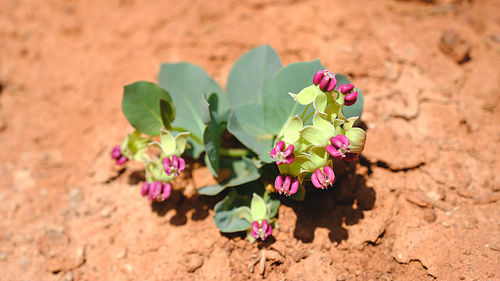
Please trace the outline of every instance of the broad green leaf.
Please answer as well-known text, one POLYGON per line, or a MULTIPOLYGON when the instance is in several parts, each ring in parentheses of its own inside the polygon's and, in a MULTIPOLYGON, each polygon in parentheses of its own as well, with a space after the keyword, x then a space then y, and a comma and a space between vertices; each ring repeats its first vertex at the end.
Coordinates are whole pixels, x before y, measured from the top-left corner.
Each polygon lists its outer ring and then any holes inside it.
POLYGON ((216 94, 211 94, 208 98, 206 102, 208 103, 209 119, 210 119, 204 131, 203 136, 203 140, 206 152, 205 158, 207 166, 213 175, 217 177, 219 166, 219 153, 221 145, 221 135, 225 128, 225 123, 223 124, 219 123, 219 119, 217 115, 218 102, 218 98, 216 94))
MULTIPOLYGON (((200 141, 203 139, 203 133, 205 129, 205 125, 202 115, 204 105, 203 96, 206 94, 216 93, 219 101, 218 112, 218 116, 225 116, 228 106, 227 96, 215 80, 208 76, 206 72, 198 66, 187 63, 164 63, 161 67, 158 79, 160 86, 168 91, 176 108, 181 110, 176 110, 176 119, 172 123, 172 127, 181 131, 189 131, 193 134, 192 137, 200 141)), ((204 148, 196 141, 190 140, 193 157, 197 158, 204 148)))
POLYGON ((229 118, 228 125, 228 131, 247 147, 263 157, 268 154, 272 148, 274 135, 268 132, 264 123, 262 107, 261 105, 253 104, 249 104, 234 108, 229 118))
POLYGON ((260 176, 258 170, 250 159, 240 159, 236 160, 230 159, 220 159, 220 169, 229 169, 231 172, 229 178, 217 184, 213 185, 206 186, 198 189, 198 193, 204 195, 215 195, 219 193, 223 190, 229 187, 237 186, 245 183, 257 180, 260 176))
POLYGON ((175 108, 172 102, 164 99, 160 99, 160 113, 162 120, 163 125, 167 130, 171 128, 171 123, 174 121, 175 117, 175 108))
MULTIPOLYGON (((278 136, 286 121, 291 117, 298 114, 300 116, 306 107, 303 105, 298 105, 288 93, 297 93, 312 84, 312 78, 317 71, 324 68, 319 60, 308 62, 299 62, 288 65, 280 70, 272 79, 268 84, 265 91, 264 100, 264 115, 266 131, 278 136)), ((305 116, 314 110, 311 106, 305 116)))
POLYGON ((229 233, 241 231, 245 231, 251 227, 251 223, 242 215, 238 209, 243 206, 248 206, 249 200, 241 196, 233 189, 224 199, 215 205, 214 209, 215 213, 214 218, 215 223, 221 232, 229 233))
POLYGON ((160 112, 160 100, 171 101, 169 93, 157 85, 150 82, 140 81, 126 86, 125 85, 122 103, 122 111, 127 119, 133 127, 143 133, 154 136, 159 134, 163 124, 160 112))
POLYGON ((276 72, 281 69, 282 65, 279 56, 273 48, 268 45, 264 45, 253 49, 246 53, 238 59, 231 69, 228 79, 227 86, 227 91, 230 105, 234 109, 245 104, 255 104, 262 105, 264 100, 263 96, 265 88, 269 81, 276 72))
POLYGON ((259 221, 263 219, 268 219, 267 216, 267 209, 266 204, 263 198, 258 195, 254 193, 252 199, 250 207, 251 211, 252 219, 252 221, 259 221))

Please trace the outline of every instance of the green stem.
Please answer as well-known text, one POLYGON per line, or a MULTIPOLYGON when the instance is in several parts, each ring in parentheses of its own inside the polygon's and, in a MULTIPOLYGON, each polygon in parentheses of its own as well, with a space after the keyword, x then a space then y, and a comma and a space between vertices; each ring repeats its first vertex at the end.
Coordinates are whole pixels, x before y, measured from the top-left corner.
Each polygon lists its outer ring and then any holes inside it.
POLYGON ((301 119, 303 119, 305 114, 309 108, 310 106, 310 104, 308 104, 303 112, 301 116, 301 119))
MULTIPOLYGON (((189 137, 190 137, 195 141, 201 145, 203 146, 204 145, 203 141, 196 136, 192 133, 190 133, 189 137)), ((190 132, 187 130, 182 128, 176 127, 172 127, 171 130, 173 131, 186 132, 190 132)))
POLYGON ((315 112, 316 111, 312 111, 305 119, 306 120, 303 120, 304 125, 305 123, 315 112))
POLYGON ((250 151, 246 149, 242 148, 220 148, 219 153, 220 155, 232 157, 241 157, 246 156, 250 154, 250 151))

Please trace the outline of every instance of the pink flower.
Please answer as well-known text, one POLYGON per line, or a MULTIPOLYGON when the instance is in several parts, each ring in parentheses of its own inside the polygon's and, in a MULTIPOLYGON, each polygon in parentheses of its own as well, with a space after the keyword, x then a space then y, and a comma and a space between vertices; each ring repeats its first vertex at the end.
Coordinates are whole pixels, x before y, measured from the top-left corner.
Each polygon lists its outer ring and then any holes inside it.
POLYGON ((181 172, 185 169, 185 160, 182 158, 175 155, 173 155, 170 160, 170 158, 166 156, 163 160, 163 165, 165 173, 168 175, 175 174, 173 175, 179 176, 181 172))
POLYGON ((356 89, 355 91, 354 85, 350 84, 344 84, 338 87, 338 91, 345 95, 344 100, 344 105, 349 106, 355 104, 357 100, 358 95, 358 91, 356 89))
POLYGON ((329 92, 333 91, 336 85, 337 85, 337 81, 334 73, 331 73, 326 70, 320 70, 314 75, 313 80, 314 84, 319 86, 320 89, 324 91, 329 92))
POLYGON ((272 232, 272 228, 265 218, 264 221, 263 219, 260 225, 259 225, 258 221, 254 221, 252 224, 251 234, 255 239, 259 239, 259 238, 263 241, 269 236, 270 236, 272 232))
POLYGON ((275 180, 274 188, 281 194, 283 193, 287 196, 293 195, 297 192, 299 187, 299 183, 298 179, 287 176, 283 177, 282 175, 278 175, 275 180))
POLYGON ((149 183, 145 181, 142 186, 141 191, 141 195, 144 196, 148 195, 148 199, 151 201, 155 200, 156 201, 161 202, 165 200, 170 196, 172 188, 171 184, 167 182, 163 183, 159 181, 153 181, 150 185, 149 183))
POLYGON ((278 165, 285 164, 289 165, 290 164, 294 161, 295 157, 294 153, 294 146, 291 144, 285 149, 284 150, 285 144, 283 141, 279 141, 276 145, 270 152, 270 156, 274 159, 276 159, 276 164, 278 165))
POLYGON ((316 188, 319 188, 324 189, 331 185, 335 182, 335 175, 333 170, 330 166, 326 166, 323 168, 323 172, 318 168, 311 176, 311 180, 313 184, 316 188))

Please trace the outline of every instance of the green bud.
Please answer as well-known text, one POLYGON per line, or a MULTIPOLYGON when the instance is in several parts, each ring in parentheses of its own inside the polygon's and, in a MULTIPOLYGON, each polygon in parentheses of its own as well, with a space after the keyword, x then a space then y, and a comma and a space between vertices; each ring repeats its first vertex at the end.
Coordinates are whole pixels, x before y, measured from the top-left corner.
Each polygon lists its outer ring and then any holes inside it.
POLYGON ((360 128, 356 127, 350 129, 345 132, 345 136, 349 139, 350 144, 349 148, 351 153, 360 153, 363 151, 365 143, 366 138, 366 134, 364 130, 360 128))

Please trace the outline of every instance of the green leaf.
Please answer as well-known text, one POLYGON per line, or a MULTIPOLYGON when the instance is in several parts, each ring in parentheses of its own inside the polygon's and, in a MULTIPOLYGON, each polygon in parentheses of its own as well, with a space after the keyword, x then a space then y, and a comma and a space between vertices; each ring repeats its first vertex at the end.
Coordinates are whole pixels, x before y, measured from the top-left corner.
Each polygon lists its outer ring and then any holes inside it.
POLYGON ((279 56, 273 48, 268 45, 264 45, 253 49, 246 53, 238 59, 231 69, 228 79, 227 86, 227 91, 230 105, 233 109, 240 106, 248 104, 257 104, 262 105, 264 101, 263 97, 265 88, 269 81, 276 72, 281 69, 282 65, 279 56))
POLYGON ((244 206, 248 206, 248 200, 238 194, 235 190, 231 190, 231 192, 221 201, 216 204, 214 208, 215 213, 214 218, 215 223, 221 232, 230 233, 241 231, 245 231, 251 227, 251 223, 245 217, 244 211, 241 211, 240 207, 244 206))
POLYGON ((269 218, 272 218, 276 216, 278 212, 279 208, 281 202, 279 197, 277 197, 275 193, 271 194, 272 193, 265 192, 263 198, 266 203, 267 208, 267 212, 269 216, 269 218))
POLYGON ((254 193, 252 199, 250 207, 251 211, 252 219, 252 221, 258 221, 264 219, 269 219, 267 216, 267 209, 266 204, 263 198, 258 195, 254 193))
POLYGON ((253 181, 257 180, 260 176, 258 170, 250 159, 241 159, 237 160, 229 159, 221 159, 220 164, 221 169, 229 169, 231 172, 229 178, 217 184, 213 185, 206 186, 198 189, 198 193, 202 195, 215 195, 219 193, 226 188, 236 186, 253 181))
MULTIPOLYGON (((202 141, 205 128, 202 114, 205 103, 203 99, 204 95, 213 93, 217 94, 219 103, 218 108, 218 116, 225 116, 228 106, 227 96, 215 80, 208 76, 206 72, 198 66, 187 63, 165 63, 161 67, 158 79, 160 86, 167 90, 170 94, 176 108, 181 109, 176 112, 176 119, 172 123, 172 127, 181 129, 181 131, 189 131, 193 134, 192 137, 202 141)), ((193 157, 197 158, 203 150, 202 145, 196 141, 190 140, 193 157)))
POLYGON ((172 102, 164 99, 160 99, 160 113, 162 120, 163 125, 166 129, 170 129, 171 128, 171 124, 175 118, 175 108, 172 102))
MULTIPOLYGON (((297 93, 306 87, 312 84, 312 78, 317 71, 324 68, 319 60, 308 62, 299 62, 288 65, 280 70, 272 79, 266 87, 264 98, 264 116, 266 131, 274 135, 278 135, 286 121, 292 116, 302 114, 305 108, 305 105, 299 105, 290 97, 288 93, 297 93)), ((310 107, 306 115, 314 110, 310 107)))
POLYGON ((143 133, 154 136, 159 134, 163 124, 162 118, 160 112, 160 100, 171 101, 169 93, 157 85, 153 83, 143 81, 139 81, 125 86, 122 104, 122 110, 125 116, 132 126, 143 133))
POLYGON ((247 147, 263 157, 272 149, 274 135, 266 131, 263 116, 262 105, 250 104, 234 108, 229 118, 228 125, 228 131, 247 147))
POLYGON ((219 153, 221 145, 221 136, 226 126, 225 122, 221 124, 217 115, 218 103, 218 96, 215 94, 211 94, 206 101, 208 105, 209 117, 209 121, 207 125, 203 134, 203 140, 206 152, 205 161, 209 169, 214 176, 217 177, 219 166, 219 153))

